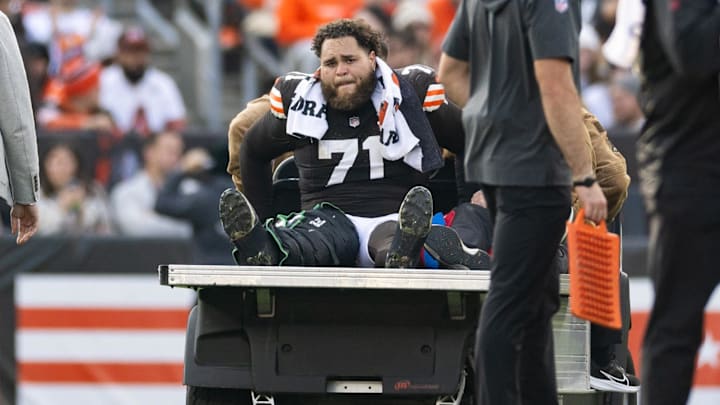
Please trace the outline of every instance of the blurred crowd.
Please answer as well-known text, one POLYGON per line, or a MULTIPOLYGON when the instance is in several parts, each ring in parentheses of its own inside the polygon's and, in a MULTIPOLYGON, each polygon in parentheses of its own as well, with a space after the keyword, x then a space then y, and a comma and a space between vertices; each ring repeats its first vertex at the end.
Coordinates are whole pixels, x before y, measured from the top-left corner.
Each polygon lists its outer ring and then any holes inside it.
MULTIPOLYGON (((0 10, 8 15, 16 31, 24 57, 41 143, 41 234, 124 235, 142 237, 193 237, 204 261, 218 263, 219 259, 212 256, 212 246, 221 248, 219 255, 229 261, 228 246, 217 222, 217 195, 232 184, 226 172, 227 148, 224 136, 197 147, 186 148, 189 115, 175 78, 152 65, 153 47, 151 28, 114 20, 99 7, 99 2, 72 0, 0 0, 0 10)), ((421 63, 436 68, 444 35, 452 21, 459 0, 224 0, 219 41, 223 53, 225 74, 243 74, 242 61, 262 52, 269 62, 261 66, 265 81, 259 88, 259 94, 268 91, 276 75, 289 71, 313 72, 320 64, 310 49, 310 40, 318 26, 338 18, 362 17, 383 33, 389 48, 388 64, 395 68, 421 63)), ((583 26, 579 41, 581 52, 581 89, 584 103, 608 130, 611 137, 637 136, 644 119, 637 100, 641 84, 632 66, 618 66, 608 62, 602 50, 614 28, 618 0, 583 0, 583 26)), ((206 8, 202 0, 188 0, 191 7, 202 18, 206 8)))

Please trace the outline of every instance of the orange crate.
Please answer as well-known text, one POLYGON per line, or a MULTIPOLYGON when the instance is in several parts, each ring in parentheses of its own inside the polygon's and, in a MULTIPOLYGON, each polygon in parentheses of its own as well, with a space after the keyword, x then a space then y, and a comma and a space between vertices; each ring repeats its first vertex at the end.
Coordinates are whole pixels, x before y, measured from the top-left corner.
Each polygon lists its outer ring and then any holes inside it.
POLYGON ((619 265, 620 242, 618 235, 608 232, 605 221, 596 226, 585 222, 584 210, 580 209, 574 222, 568 222, 567 227, 569 269, 570 279, 570 309, 575 316, 609 328, 620 329, 622 325, 620 308, 619 265))

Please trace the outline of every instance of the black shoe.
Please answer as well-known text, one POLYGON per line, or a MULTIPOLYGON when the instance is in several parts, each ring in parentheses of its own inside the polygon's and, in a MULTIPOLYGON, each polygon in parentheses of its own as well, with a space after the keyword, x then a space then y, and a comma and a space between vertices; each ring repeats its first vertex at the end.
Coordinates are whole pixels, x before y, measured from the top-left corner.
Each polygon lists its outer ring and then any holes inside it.
POLYGON ((439 225, 433 225, 425 242, 424 246, 426 251, 441 264, 450 269, 469 269, 488 270, 490 267, 490 257, 488 253, 481 249, 477 248, 470 248, 465 245, 456 231, 450 227, 439 225))
POLYGON ((426 187, 416 186, 411 189, 404 198, 399 210, 398 226, 386 258, 385 267, 390 268, 409 268, 416 267, 419 260, 422 247, 431 227, 433 211, 432 195, 426 187))
POLYGON ((236 247, 232 255, 238 265, 277 265, 280 260, 280 250, 270 235, 259 223, 256 212, 245 196, 240 192, 234 189, 228 188, 221 194, 219 205, 219 212, 222 225, 225 232, 236 247))
POLYGON ((606 366, 601 367, 591 362, 590 386, 596 390, 605 391, 629 393, 637 393, 640 389, 640 380, 635 376, 628 373, 619 365, 614 358, 606 366))

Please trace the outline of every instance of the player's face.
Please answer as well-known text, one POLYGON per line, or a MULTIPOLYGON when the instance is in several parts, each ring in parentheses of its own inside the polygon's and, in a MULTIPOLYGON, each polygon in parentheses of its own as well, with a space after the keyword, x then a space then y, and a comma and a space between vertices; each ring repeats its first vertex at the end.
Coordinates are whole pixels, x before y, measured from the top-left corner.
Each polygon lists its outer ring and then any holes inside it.
POLYGON ((330 107, 342 110, 354 110, 370 99, 376 85, 375 68, 375 55, 373 51, 369 52, 359 46, 354 37, 349 36, 325 40, 322 45, 320 59, 320 77, 323 94, 330 107))

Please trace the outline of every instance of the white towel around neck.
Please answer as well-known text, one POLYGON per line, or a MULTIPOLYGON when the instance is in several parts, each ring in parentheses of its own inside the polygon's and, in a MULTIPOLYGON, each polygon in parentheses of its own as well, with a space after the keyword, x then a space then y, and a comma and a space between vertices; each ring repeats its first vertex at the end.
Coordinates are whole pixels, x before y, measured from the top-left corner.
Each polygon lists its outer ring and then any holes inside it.
MULTIPOLYGON (((402 98, 399 82, 392 69, 381 58, 376 58, 377 64, 376 75, 378 79, 376 87, 371 97, 373 105, 378 114, 378 124, 381 130, 382 150, 382 155, 385 160, 394 161, 402 158, 404 162, 418 171, 422 171, 422 152, 418 138, 414 135, 400 109, 402 98), (387 142, 393 138, 394 142, 387 142), (394 132, 397 136, 393 137, 394 132)), ((310 114, 302 114, 302 109, 295 110, 289 109, 287 116, 286 132, 291 135, 299 135, 321 140, 329 128, 325 116, 320 117, 310 114)), ((319 106, 326 103, 322 93, 320 80, 315 76, 309 76, 297 85, 290 105, 295 107, 302 97, 304 103, 310 101, 319 106)))

